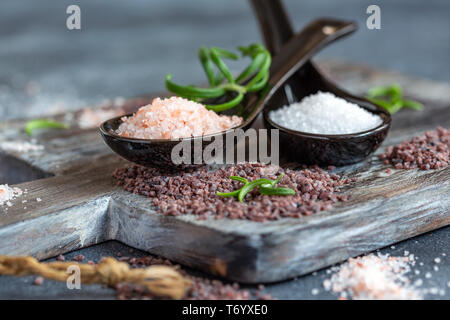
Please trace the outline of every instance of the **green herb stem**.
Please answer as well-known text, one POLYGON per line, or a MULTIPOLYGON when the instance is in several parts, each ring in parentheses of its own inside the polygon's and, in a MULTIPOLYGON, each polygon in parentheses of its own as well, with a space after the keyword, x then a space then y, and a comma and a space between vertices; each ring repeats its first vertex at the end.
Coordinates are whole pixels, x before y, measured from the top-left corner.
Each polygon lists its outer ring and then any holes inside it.
POLYGON ((416 110, 423 110, 423 105, 419 102, 411 100, 403 99, 403 90, 401 86, 397 84, 394 84, 389 86, 377 86, 372 88, 368 90, 367 95, 368 100, 386 109, 389 113, 393 114, 397 112, 403 108, 410 108, 416 110))
POLYGON ((225 193, 221 192, 216 192, 217 196, 228 197, 233 197, 237 196, 239 201, 242 202, 247 194, 257 187, 259 187, 260 194, 265 195, 286 196, 295 194, 295 190, 290 188, 280 187, 275 187, 283 178, 284 174, 281 174, 278 178, 272 181, 272 180, 265 178, 261 178, 250 182, 246 179, 242 177, 236 176, 229 176, 230 179, 244 183, 243 187, 234 191, 225 193))
POLYGON ((265 88, 268 81, 271 62, 271 57, 269 52, 260 44, 253 44, 249 46, 238 48, 243 57, 249 57, 252 59, 250 65, 235 78, 226 64, 223 59, 238 60, 238 55, 230 51, 212 46, 209 50, 205 47, 201 47, 198 52, 198 57, 208 79, 210 88, 202 88, 190 85, 186 86, 177 84, 171 81, 172 76, 168 74, 165 80, 166 88, 179 96, 199 102, 204 103, 208 109, 218 112, 224 111, 235 107, 240 104, 247 92, 256 92, 265 88), (225 100, 226 97, 226 102, 213 104, 208 100, 215 99, 222 101, 225 100), (215 66, 219 72, 215 76, 215 66))
POLYGON ((46 119, 35 119, 37 120, 32 120, 27 122, 25 128, 25 132, 31 137, 34 131, 34 130, 41 129, 55 128, 58 129, 68 129, 69 127, 67 124, 59 122, 46 119))

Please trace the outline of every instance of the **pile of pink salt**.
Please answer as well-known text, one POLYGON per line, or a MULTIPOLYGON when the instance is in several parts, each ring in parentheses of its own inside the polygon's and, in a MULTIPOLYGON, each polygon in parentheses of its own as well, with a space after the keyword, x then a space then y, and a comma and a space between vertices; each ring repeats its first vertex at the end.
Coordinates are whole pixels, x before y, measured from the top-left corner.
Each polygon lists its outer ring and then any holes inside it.
POLYGON ((204 105, 179 97, 173 97, 165 99, 155 98, 151 104, 142 107, 131 117, 123 117, 122 122, 116 132, 120 136, 145 139, 174 139, 201 136, 220 132, 234 127, 242 123, 242 118, 237 116, 218 115, 214 111, 208 110, 204 105))
POLYGON ((394 257, 387 255, 377 254, 368 254, 370 255, 355 258, 351 258, 345 263, 336 269, 336 273, 329 279, 325 280, 323 284, 325 289, 340 294, 340 299, 369 300, 416 300, 423 299, 421 292, 414 286, 410 282, 406 275, 414 264, 414 256, 394 257))
POLYGON ((110 108, 102 108, 96 109, 84 108, 81 112, 78 119, 78 124, 80 128, 85 129, 89 129, 97 127, 103 122, 111 118, 116 117, 120 115, 124 112, 121 108, 116 109, 110 108))
POLYGON ((23 192, 20 188, 15 187, 11 187, 6 184, 2 184, 4 185, 0 185, 0 206, 2 206, 5 204, 8 206, 12 206, 12 204, 10 201, 17 197, 21 196, 23 192))

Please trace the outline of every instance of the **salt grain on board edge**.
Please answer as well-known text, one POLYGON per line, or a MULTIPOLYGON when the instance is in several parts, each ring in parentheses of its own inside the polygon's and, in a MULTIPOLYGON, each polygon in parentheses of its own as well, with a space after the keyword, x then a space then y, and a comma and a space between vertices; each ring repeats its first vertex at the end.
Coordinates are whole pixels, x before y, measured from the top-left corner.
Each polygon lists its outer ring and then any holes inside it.
POLYGON ((380 158, 386 165, 390 163, 397 169, 411 169, 418 168, 422 170, 437 169, 448 166, 450 162, 450 129, 446 129, 439 127, 436 130, 428 131, 423 135, 414 137, 407 141, 403 141, 401 144, 394 146, 389 146, 384 153, 379 156, 380 158))
POLYGON ((20 188, 14 187, 10 187, 6 184, 2 184, 4 185, 0 185, 0 206, 3 206, 5 203, 8 207, 12 205, 10 201, 16 198, 21 196, 23 192, 20 188))
POLYGON ((414 256, 392 257, 388 255, 376 254, 369 254, 369 255, 350 259, 339 267, 332 268, 336 273, 329 279, 325 280, 323 283, 325 290, 340 294, 340 299, 369 300, 414 300, 423 299, 423 296, 419 289, 410 284, 409 279, 404 275, 411 271, 411 266, 415 264, 414 256))
POLYGON ((209 170, 205 167, 176 173, 166 173, 154 168, 147 168, 136 166, 116 169, 113 175, 117 180, 117 185, 130 192, 153 198, 153 204, 157 207, 159 212, 168 215, 194 214, 203 219, 212 216, 216 218, 245 219, 260 222, 268 220, 276 220, 284 217, 299 218, 304 215, 310 215, 316 212, 329 209, 337 202, 348 200, 349 196, 344 194, 337 194, 341 186, 351 181, 347 179, 341 179, 338 175, 330 174, 316 166, 299 170, 283 169, 277 166, 270 166, 258 163, 242 163, 235 165, 231 165, 215 170, 209 170), (228 198, 217 196, 216 191, 227 192, 235 190, 243 186, 240 182, 229 180, 230 176, 242 176, 250 181, 263 177, 275 180, 281 173, 285 174, 278 186, 288 187, 294 189, 296 194, 292 196, 264 196, 259 194, 258 190, 254 190, 247 195, 244 202, 240 202, 233 198, 228 198))

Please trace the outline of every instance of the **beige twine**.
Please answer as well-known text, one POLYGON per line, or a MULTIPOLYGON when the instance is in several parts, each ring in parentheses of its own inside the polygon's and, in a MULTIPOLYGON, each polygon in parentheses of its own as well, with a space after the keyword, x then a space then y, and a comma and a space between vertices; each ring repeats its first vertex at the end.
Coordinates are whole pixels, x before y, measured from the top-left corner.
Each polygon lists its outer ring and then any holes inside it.
POLYGON ((75 262, 57 262, 41 263, 33 257, 27 256, 0 256, 0 275, 6 275, 17 276, 38 275, 48 279, 65 282, 70 275, 67 272, 69 266, 76 265, 80 268, 80 282, 86 284, 105 284, 111 286, 121 283, 129 283, 145 287, 149 292, 159 297, 166 297, 174 299, 182 299, 190 286, 191 282, 180 274, 175 268, 167 266, 153 266, 143 269, 131 269, 127 263, 117 261, 116 259, 109 257, 102 259, 97 265, 83 264, 75 262))

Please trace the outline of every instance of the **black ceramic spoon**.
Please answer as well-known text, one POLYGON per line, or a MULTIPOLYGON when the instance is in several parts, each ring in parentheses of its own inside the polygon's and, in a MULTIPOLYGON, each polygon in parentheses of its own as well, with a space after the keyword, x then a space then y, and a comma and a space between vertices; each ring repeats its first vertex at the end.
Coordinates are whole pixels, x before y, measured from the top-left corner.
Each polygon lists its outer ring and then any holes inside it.
MULTIPOLYGON (((353 23, 334 19, 322 19, 313 21, 300 32, 283 45, 277 55, 273 58, 270 70, 270 76, 267 87, 260 92, 247 94, 242 106, 227 111, 243 117, 243 123, 237 128, 244 129, 249 127, 269 100, 281 85, 288 79, 323 46, 353 31, 355 27, 353 23), (324 30, 331 30, 331 32, 324 32, 324 30)), ((115 152, 126 159, 141 165, 154 167, 173 168, 187 167, 192 165, 184 165, 174 164, 171 156, 173 147, 182 141, 190 142, 193 147, 196 141, 202 140, 202 150, 220 136, 225 143, 225 134, 231 130, 205 136, 171 140, 165 139, 145 139, 129 138, 118 135, 114 132, 122 122, 121 117, 117 117, 104 122, 100 127, 100 131, 107 145, 115 152)), ((192 154, 190 163, 195 164, 194 154, 192 154)))
MULTIPOLYGON (((363 98, 352 95, 338 87, 330 81, 316 68, 312 62, 306 61, 292 76, 285 84, 268 102, 268 106, 264 110, 264 121, 268 128, 280 130, 280 153, 293 161, 309 164, 330 165, 340 166, 355 163, 365 159, 378 148, 388 133, 391 121, 391 116, 387 111, 363 98), (306 133, 288 129, 281 126, 270 120, 269 115, 270 111, 299 100, 308 95, 316 93, 318 91, 330 92, 335 95, 358 105, 382 118, 382 124, 377 127, 367 131, 351 134, 334 135, 306 133)), ((251 0, 263 34, 266 46, 272 55, 276 55, 279 50, 295 36, 290 21, 280 0, 251 0)), ((323 33, 334 33, 333 26, 324 26, 323 33)), ((354 31, 357 25, 353 25, 354 31)))

